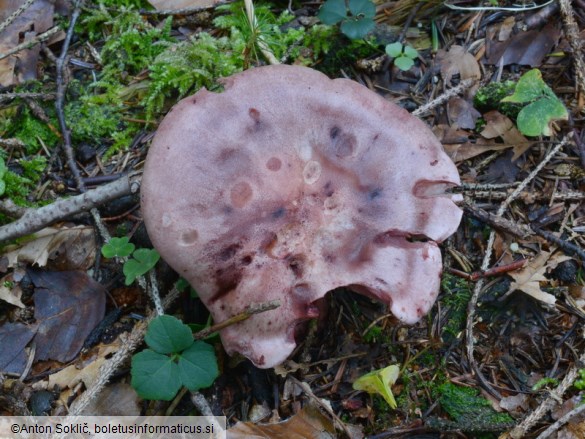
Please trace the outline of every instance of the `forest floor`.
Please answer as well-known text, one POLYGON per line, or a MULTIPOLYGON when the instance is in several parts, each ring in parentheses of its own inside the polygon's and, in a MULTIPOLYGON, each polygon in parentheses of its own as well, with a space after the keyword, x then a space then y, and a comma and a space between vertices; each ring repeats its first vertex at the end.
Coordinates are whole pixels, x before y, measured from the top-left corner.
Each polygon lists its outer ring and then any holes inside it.
MULTIPOLYGON (((0 235, 0 415, 154 415, 226 415, 231 437, 256 437, 483 438, 584 438, 583 395, 585 388, 585 205, 585 63, 585 1, 579 0, 528 2, 488 1, 375 1, 370 19, 370 0, 350 0, 348 5, 366 11, 355 17, 343 10, 337 24, 323 24, 318 15, 323 2, 256 2, 254 12, 244 2, 108 0, 78 2, 32 0, 7 2, 0 16, 0 235), (411 112, 431 128, 460 173, 463 217, 457 232, 440 245, 443 258, 442 288, 433 309, 415 325, 403 325, 384 305, 342 287, 327 295, 320 317, 299 331, 296 351, 277 368, 259 369, 243 357, 226 355, 208 312, 191 289, 174 287, 179 276, 154 253, 143 222, 139 194, 143 165, 158 124, 177 101, 203 88, 219 91, 218 79, 258 66, 277 63, 301 65, 355 81, 411 112), (141 399, 131 384, 131 356, 142 349, 147 324, 156 314, 157 305, 186 323, 210 348, 219 376, 199 390, 183 387, 166 398, 141 399), (378 393, 355 390, 352 383, 373 370, 378 393), (130 240, 115 241, 118 249, 101 250, 111 236, 130 240), (348 39, 346 23, 367 34, 348 39), (399 374, 385 382, 383 369, 399 374)), ((328 0, 332 9, 346 4, 328 0)))

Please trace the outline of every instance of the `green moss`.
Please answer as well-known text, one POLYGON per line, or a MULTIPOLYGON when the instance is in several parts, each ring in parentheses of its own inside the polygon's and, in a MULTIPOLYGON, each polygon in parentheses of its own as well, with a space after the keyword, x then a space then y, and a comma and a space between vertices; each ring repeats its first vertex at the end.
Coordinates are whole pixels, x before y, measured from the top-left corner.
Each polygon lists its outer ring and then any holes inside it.
POLYGON ((341 34, 337 34, 333 39, 331 45, 323 58, 322 62, 314 67, 330 76, 335 77, 339 76, 340 70, 354 64, 358 60, 382 53, 378 45, 374 42, 374 38, 355 40, 350 40, 341 34))
MULTIPOLYGON (((3 135, 5 137, 17 138, 23 142, 25 146, 24 154, 28 155, 37 153, 40 150, 42 142, 49 150, 56 145, 59 140, 58 136, 52 131, 48 124, 36 118, 27 107, 19 114, 14 114, 10 116, 0 117, 2 121, 0 125, 7 128, 3 135)), ((53 121, 53 125, 56 126, 56 121, 53 121)))
POLYGON ((441 298, 442 306, 448 310, 447 323, 443 326, 441 335, 444 341, 451 344, 458 337, 465 325, 467 313, 467 305, 471 296, 471 291, 468 282, 464 279, 448 274, 443 274, 441 284, 442 289, 445 293, 441 298))
POLYGON ((506 97, 512 95, 514 92, 516 83, 513 81, 506 81, 504 82, 493 82, 479 89, 474 98, 474 105, 479 111, 483 113, 494 110, 498 110, 503 114, 514 120, 515 120, 519 112, 522 108, 522 105, 510 103, 502 103, 501 100, 506 97))
POLYGON ((502 431, 507 429, 514 425, 514 420, 507 413, 497 413, 492 407, 488 400, 479 396, 477 389, 458 386, 448 382, 437 388, 434 396, 439 399, 440 404, 443 409, 450 417, 451 421, 436 419, 429 420, 429 425, 438 428, 444 428, 457 429, 466 432, 487 432, 502 431))

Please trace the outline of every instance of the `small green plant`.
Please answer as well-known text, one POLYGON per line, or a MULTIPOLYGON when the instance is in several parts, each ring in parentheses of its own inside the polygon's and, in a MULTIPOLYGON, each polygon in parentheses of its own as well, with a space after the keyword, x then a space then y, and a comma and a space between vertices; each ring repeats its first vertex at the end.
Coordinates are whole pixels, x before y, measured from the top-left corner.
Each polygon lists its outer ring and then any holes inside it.
POLYGON ((364 37, 375 28, 374 17, 377 10, 373 2, 369 0, 331 0, 327 0, 323 5, 318 13, 318 17, 324 24, 331 25, 341 24, 340 28, 342 33, 351 39, 359 39, 364 37))
POLYGON ((150 323, 145 337, 145 341, 149 348, 133 356, 131 368, 131 384, 141 398, 155 400, 172 400, 183 385, 192 392, 210 386, 219 374, 215 352, 212 346, 202 341, 194 341, 192 333, 189 327, 176 318, 168 315, 163 315, 155 319, 150 323))
POLYGON ((387 45, 385 49, 386 53, 391 57, 394 58, 394 64, 401 70, 406 71, 413 67, 414 61, 418 56, 417 50, 412 47, 408 45, 404 45, 398 41, 387 45))
MULTIPOLYGON (((550 387, 554 387, 558 386, 559 382, 558 379, 554 378, 545 377, 537 381, 532 387, 532 391, 537 391, 543 388, 550 387)), ((585 388, 585 379, 583 382, 583 388, 585 388)), ((583 375, 585 378, 585 371, 584 369, 584 375, 583 375)))
POLYGON ((533 69, 526 73, 518 80, 513 94, 504 98, 501 102, 506 102, 526 104, 519 113, 517 119, 517 124, 518 128, 524 135, 531 136, 537 136, 541 135, 550 136, 554 133, 551 127, 554 120, 568 120, 568 112, 563 104, 548 85, 543 81, 541 72, 537 69, 533 69))
POLYGON ((135 249, 135 245, 129 242, 129 237, 119 237, 121 238, 114 237, 109 240, 102 248, 102 255, 107 258, 120 257, 126 257, 130 256, 135 249))
POLYGON ((125 262, 123 268, 123 272, 126 278, 124 283, 128 285, 132 284, 136 278, 143 275, 152 269, 156 264, 160 258, 159 253, 153 249, 139 249, 133 252, 132 258, 125 262))
POLYGON ((375 370, 360 377, 353 384, 353 389, 358 390, 362 390, 372 394, 378 394, 382 396, 391 408, 396 408, 397 406, 394 396, 393 397, 391 386, 395 383, 398 378, 400 370, 398 366, 392 365, 381 369, 375 370))
POLYGON ((4 181, 4 177, 6 173, 7 170, 4 159, 0 156, 0 195, 1 197, 4 193, 6 188, 6 184, 4 181))
POLYGON ((106 244, 102 248, 102 252, 103 256, 109 258, 116 257, 125 258, 132 254, 132 258, 128 259, 124 264, 123 268, 123 272, 125 276, 125 284, 130 286, 136 279, 136 278, 145 274, 154 267, 160 258, 159 253, 155 250, 142 248, 134 250, 134 244, 130 243, 126 236, 121 238, 113 238, 106 244))
POLYGON ((585 368, 579 370, 579 377, 576 381, 575 379, 574 385, 577 389, 581 390, 585 390, 585 368))

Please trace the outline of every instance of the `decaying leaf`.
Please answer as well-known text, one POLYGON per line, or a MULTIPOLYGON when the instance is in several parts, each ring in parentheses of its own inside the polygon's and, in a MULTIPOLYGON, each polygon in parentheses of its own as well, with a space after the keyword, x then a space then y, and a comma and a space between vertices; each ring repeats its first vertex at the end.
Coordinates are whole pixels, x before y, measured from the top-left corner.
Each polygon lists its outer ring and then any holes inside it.
POLYGON ((472 104, 468 101, 459 97, 454 97, 449 100, 447 106, 447 112, 451 126, 466 129, 475 129, 475 125, 477 120, 482 114, 474 108, 472 104))
POLYGON ((141 412, 138 395, 134 389, 127 383, 116 383, 111 385, 106 386, 102 392, 88 404, 87 408, 82 413, 82 415, 95 416, 139 416, 141 412))
POLYGON ((26 325, 22 323, 6 323, 0 327, 0 359, 0 373, 6 373, 21 374, 24 370, 27 363, 28 354, 25 348, 35 335, 37 329, 37 325, 26 325))
POLYGON ((94 232, 93 228, 85 226, 75 226, 58 228, 51 227, 43 229, 35 234, 35 239, 22 245, 6 247, 4 256, 8 258, 8 267, 14 267, 19 263, 26 263, 43 267, 51 260, 56 269, 79 270, 86 269, 93 265, 96 245, 94 232))
POLYGON ((304 407, 301 411, 286 421, 274 424, 267 424, 259 425, 248 422, 239 422, 232 428, 227 431, 227 435, 228 439, 242 439, 255 438, 278 439, 319 439, 336 438, 335 430, 331 421, 320 412, 318 408, 309 405, 304 407))
POLYGON ((558 264, 571 258, 565 255, 558 253, 553 256, 551 252, 546 252, 542 251, 537 257, 532 260, 523 268, 515 272, 508 273, 514 280, 511 284, 507 294, 517 290, 521 291, 544 303, 553 304, 557 301, 553 294, 544 292, 540 286, 540 282, 548 281, 544 275, 548 269, 554 269, 558 264))
POLYGON ((13 275, 14 274, 10 273, 1 279, 0 280, 0 301, 4 301, 10 304, 18 307, 24 309, 25 305, 21 301, 22 290, 19 283, 14 282, 13 275))
POLYGON ((486 64, 501 65, 505 66, 511 64, 529 65, 533 67, 540 66, 545 58, 550 52, 560 37, 560 29, 552 22, 540 30, 531 30, 513 35, 507 40, 502 42, 494 42, 487 38, 486 64))
POLYGON ((470 79, 481 79, 481 71, 478 63, 474 56, 465 50, 462 46, 455 45, 450 48, 448 52, 444 50, 438 50, 436 57, 436 61, 440 69, 444 81, 448 84, 454 75, 459 74, 461 79, 461 80, 470 79))
POLYGON ((69 361, 75 357, 82 347, 86 337, 104 317, 106 292, 104 287, 92 279, 83 271, 45 272, 38 270, 30 270, 29 274, 35 286, 34 300, 35 306, 35 318, 39 326, 38 333, 35 339, 37 345, 35 359, 40 360, 52 359, 63 362, 69 361))
POLYGON ((486 125, 481 134, 484 138, 488 139, 501 138, 507 147, 512 147, 514 154, 511 161, 517 160, 525 151, 529 149, 533 142, 531 142, 519 132, 512 121, 506 116, 497 111, 490 111, 484 115, 486 125))

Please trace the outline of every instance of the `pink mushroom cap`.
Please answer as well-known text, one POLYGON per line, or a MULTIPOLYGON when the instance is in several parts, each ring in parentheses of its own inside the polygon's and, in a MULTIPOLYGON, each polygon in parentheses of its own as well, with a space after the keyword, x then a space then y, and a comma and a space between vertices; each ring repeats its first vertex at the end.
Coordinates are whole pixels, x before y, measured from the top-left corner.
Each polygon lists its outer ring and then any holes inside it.
POLYGON ((220 331, 227 353, 240 352, 259 367, 267 368, 282 363, 295 347, 294 330, 298 322, 318 316, 316 301, 335 288, 345 286, 387 304, 395 316, 406 323, 413 323, 430 310, 439 292, 442 263, 438 245, 458 228, 462 213, 455 203, 458 197, 444 191, 460 183, 457 170, 427 126, 411 114, 357 83, 346 79, 333 79, 309 68, 279 65, 254 68, 224 79, 224 91, 215 94, 204 89, 178 103, 162 121, 147 155, 142 186, 142 210, 149 236, 162 257, 194 287, 217 323, 239 313, 251 304, 279 299, 281 306, 220 331))

